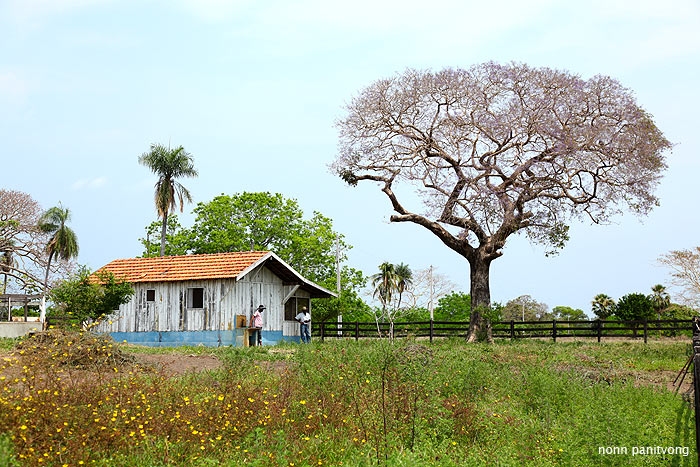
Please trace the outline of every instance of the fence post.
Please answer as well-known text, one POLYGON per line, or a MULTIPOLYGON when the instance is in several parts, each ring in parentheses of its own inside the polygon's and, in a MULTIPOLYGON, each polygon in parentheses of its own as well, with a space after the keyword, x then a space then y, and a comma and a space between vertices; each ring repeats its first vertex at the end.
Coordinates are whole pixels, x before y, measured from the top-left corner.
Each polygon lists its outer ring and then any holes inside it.
POLYGON ((515 338, 514 329, 514 320, 511 320, 510 323, 510 338, 513 340, 515 338))
POLYGON ((700 463, 700 322, 696 317, 693 321, 693 335, 692 339, 693 347, 693 374, 695 417, 696 441, 696 449, 699 465, 700 463))
POLYGON ((600 343, 601 341, 602 333, 602 329, 604 325, 604 320, 599 320, 598 325, 599 323, 597 330, 597 342, 600 343))
POLYGON ((359 339, 359 322, 357 321, 353 324, 355 324, 355 340, 358 341, 359 339))
POLYGON ((648 331, 648 323, 647 319, 644 319, 643 326, 644 324, 644 341, 645 345, 647 343, 648 331))
POLYGON ((557 325, 556 327, 557 321, 555 320, 553 320, 553 329, 552 327, 553 342, 557 343, 556 342, 557 332, 557 325))
POLYGON ((430 319, 429 334, 430 338, 429 340, 431 344, 433 341, 434 324, 433 319, 430 319))
POLYGON ((325 322, 322 321, 320 324, 320 336, 321 342, 324 342, 325 332, 325 322))

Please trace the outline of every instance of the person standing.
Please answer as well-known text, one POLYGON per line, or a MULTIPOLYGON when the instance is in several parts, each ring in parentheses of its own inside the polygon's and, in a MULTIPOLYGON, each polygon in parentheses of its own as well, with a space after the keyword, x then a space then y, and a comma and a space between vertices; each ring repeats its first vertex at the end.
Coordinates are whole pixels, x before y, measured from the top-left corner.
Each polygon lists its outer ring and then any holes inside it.
POLYGON ((262 312, 266 309, 264 305, 259 305, 259 307, 253 312, 251 320, 251 328, 253 335, 253 342, 257 342, 257 346, 262 346, 262 329, 263 325, 262 316, 262 312))
POLYGON ((310 328, 311 316, 306 306, 304 306, 299 313, 295 316, 295 320, 297 320, 300 324, 300 329, 301 339, 303 343, 310 343, 311 341, 310 328))

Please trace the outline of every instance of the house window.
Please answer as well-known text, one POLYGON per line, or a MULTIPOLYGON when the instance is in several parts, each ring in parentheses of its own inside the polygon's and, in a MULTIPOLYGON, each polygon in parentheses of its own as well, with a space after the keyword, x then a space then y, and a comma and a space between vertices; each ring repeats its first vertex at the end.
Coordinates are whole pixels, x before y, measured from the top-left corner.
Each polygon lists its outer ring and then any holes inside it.
POLYGON ((155 289, 147 289, 146 292, 146 301, 149 302, 155 302, 155 289))
POLYGON ((200 308, 198 309, 204 308, 204 288, 188 288, 188 300, 189 308, 200 308))
POLYGON ((306 306, 310 310, 310 302, 308 298, 298 297, 292 297, 285 303, 285 320, 289 321, 293 321, 296 315, 301 311, 302 307, 306 306))

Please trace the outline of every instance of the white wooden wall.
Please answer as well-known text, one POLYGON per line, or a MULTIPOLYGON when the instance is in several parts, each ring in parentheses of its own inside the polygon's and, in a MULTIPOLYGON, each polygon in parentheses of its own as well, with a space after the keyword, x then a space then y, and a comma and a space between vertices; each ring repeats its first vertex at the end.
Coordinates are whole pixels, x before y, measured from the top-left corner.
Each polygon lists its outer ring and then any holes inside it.
MULTIPOLYGON (((222 330, 233 330, 236 323, 236 315, 245 315, 248 321, 253 310, 262 304, 267 307, 263 315, 263 326, 265 330, 283 331, 283 335, 299 335, 298 325, 295 321, 284 322, 284 299, 293 287, 283 285, 282 280, 266 268, 262 267, 246 275, 242 280, 237 282, 233 279, 198 281, 147 283, 134 284, 135 293, 130 302, 121 306, 119 311, 104 320, 96 329, 101 332, 183 331, 222 330), (187 303, 188 289, 201 287, 204 291, 204 306, 200 309, 194 309, 187 303), (146 302, 146 293, 148 289, 155 289, 155 302, 146 302)), ((297 289, 293 296, 308 297, 308 292, 297 289)))

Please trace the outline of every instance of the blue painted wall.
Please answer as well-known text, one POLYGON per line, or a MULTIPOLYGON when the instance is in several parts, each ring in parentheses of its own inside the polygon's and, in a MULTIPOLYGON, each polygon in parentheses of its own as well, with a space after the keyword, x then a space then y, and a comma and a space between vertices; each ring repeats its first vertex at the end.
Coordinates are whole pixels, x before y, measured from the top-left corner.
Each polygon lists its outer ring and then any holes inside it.
MULTIPOLYGON (((132 344, 157 347, 190 346, 196 346, 200 345, 214 347, 229 346, 240 347, 244 346, 244 328, 230 331, 191 331, 115 332, 109 333, 116 342, 126 342, 132 344)), ((299 342, 300 338, 296 336, 283 336, 282 331, 262 331, 263 345, 275 345, 281 341, 299 342)))

